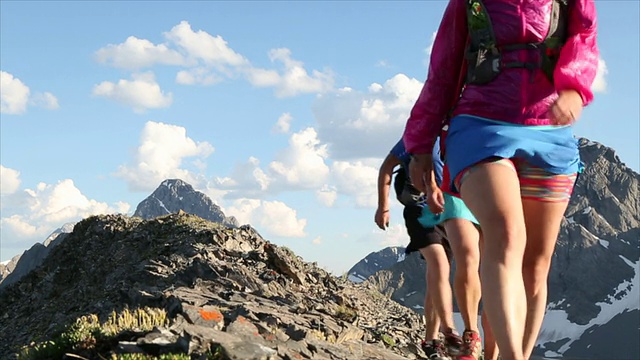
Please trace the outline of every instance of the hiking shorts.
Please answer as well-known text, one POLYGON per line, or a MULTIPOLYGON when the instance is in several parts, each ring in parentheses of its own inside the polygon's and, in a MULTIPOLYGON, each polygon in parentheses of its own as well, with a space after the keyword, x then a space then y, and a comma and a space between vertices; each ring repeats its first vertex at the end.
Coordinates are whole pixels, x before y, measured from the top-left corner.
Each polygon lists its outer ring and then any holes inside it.
POLYGON ((446 139, 446 161, 451 176, 449 180, 452 192, 457 194, 461 183, 473 168, 477 164, 489 161, 498 161, 513 168, 520 179, 523 198, 544 201, 567 201, 571 195, 577 174, 582 170, 583 165, 580 159, 577 139, 574 137, 570 126, 528 126, 508 123, 467 115, 458 115, 451 120, 446 139))
POLYGON ((449 260, 451 261, 452 257, 452 251, 448 240, 446 237, 446 232, 442 224, 437 225, 434 227, 423 227, 418 220, 422 213, 422 206, 405 206, 403 213, 405 223, 410 240, 409 244, 406 248, 405 253, 408 254, 428 246, 443 246, 449 260))

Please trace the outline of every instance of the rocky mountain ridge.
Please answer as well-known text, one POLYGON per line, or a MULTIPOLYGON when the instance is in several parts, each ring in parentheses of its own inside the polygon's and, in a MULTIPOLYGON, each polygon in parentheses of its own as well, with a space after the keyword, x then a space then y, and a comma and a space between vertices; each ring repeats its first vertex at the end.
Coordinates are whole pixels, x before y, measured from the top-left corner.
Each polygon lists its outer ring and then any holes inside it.
POLYGON ((334 277, 314 264, 306 263, 287 249, 269 243, 249 226, 232 228, 181 212, 149 220, 121 215, 94 216, 79 222, 63 242, 53 248, 40 267, 0 291, 0 358, 11 358, 21 346, 50 339, 79 317, 94 314, 103 319, 114 311, 147 307, 165 309, 169 320, 166 327, 144 332, 129 333, 105 349, 84 348, 76 355, 88 358, 134 352, 160 353, 176 350, 198 356, 214 349, 222 359, 401 359, 423 356, 418 346, 422 332, 421 318, 414 312, 381 295, 371 287, 334 277))

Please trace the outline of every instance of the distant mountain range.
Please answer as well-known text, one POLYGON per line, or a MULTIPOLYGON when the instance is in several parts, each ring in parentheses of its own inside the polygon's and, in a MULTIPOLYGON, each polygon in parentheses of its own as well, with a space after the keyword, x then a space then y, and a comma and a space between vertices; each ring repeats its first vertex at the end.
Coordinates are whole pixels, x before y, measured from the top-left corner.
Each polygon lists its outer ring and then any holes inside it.
MULTIPOLYGON (((536 351, 539 356, 584 359, 640 359, 640 224, 640 176, 623 164, 612 149, 596 142, 580 139, 580 154, 587 167, 579 177, 562 225, 549 276, 549 303, 536 351)), ((360 282, 364 279, 400 303, 421 313, 426 286, 424 278, 425 264, 418 256, 407 256, 404 261, 397 262, 387 261, 397 248, 388 248, 368 255, 348 271, 349 279, 360 282), (366 268, 366 264, 391 265, 383 269, 381 265, 366 268)))

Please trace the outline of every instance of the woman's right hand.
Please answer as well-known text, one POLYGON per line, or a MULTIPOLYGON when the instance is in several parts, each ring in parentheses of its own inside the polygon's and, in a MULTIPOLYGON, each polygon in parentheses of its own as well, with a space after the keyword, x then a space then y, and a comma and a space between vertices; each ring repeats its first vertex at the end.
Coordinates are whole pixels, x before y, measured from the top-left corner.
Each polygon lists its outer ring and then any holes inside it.
POLYGON ((421 192, 426 194, 428 187, 426 181, 429 177, 432 167, 432 163, 431 154, 416 154, 411 157, 411 160, 409 166, 409 176, 411 180, 412 185, 421 192))
POLYGON ((385 209, 379 207, 376 212, 375 217, 375 222, 380 229, 384 230, 389 227, 390 217, 389 209, 385 209))
POLYGON ((550 110, 550 114, 551 120, 554 125, 571 125, 580 117, 583 107, 583 102, 579 93, 574 90, 564 90, 559 92, 559 96, 551 107, 550 110))
POLYGON ((426 201, 430 211, 436 215, 442 213, 444 210, 444 196, 442 190, 436 187, 429 190, 426 197, 426 201))

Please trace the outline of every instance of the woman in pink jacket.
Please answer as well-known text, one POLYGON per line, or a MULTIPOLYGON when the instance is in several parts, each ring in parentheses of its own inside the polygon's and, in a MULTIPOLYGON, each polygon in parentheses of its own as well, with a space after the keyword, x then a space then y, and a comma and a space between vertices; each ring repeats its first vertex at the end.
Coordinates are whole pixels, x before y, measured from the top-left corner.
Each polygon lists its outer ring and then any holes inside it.
MULTIPOLYGON (((450 170, 453 190, 458 192, 481 225, 484 238, 481 266, 482 291, 485 310, 504 360, 520 360, 530 358, 543 320, 547 297, 547 281, 550 264, 562 219, 581 165, 577 144, 570 127, 579 117, 583 108, 593 100, 591 85, 595 78, 598 60, 595 0, 450 0, 441 22, 433 48, 427 80, 407 122, 403 138, 408 152, 412 154, 411 178, 418 179, 430 171, 430 156, 434 141, 444 126, 449 125, 445 143, 446 162, 450 170)), ((415 184, 426 192, 427 186, 415 184)))

